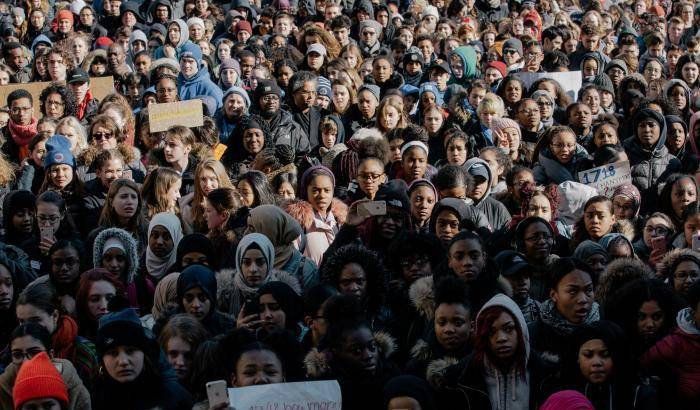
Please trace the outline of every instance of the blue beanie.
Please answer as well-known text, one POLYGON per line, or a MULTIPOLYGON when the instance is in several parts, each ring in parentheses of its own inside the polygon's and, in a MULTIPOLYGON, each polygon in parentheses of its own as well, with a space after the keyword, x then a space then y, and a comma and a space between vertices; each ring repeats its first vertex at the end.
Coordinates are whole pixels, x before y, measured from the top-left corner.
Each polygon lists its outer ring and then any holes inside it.
POLYGON ((122 310, 108 313, 100 318, 98 328, 95 344, 97 349, 98 354, 101 358, 106 352, 119 346, 131 346, 136 347, 142 350, 150 356, 151 351, 154 347, 153 340, 148 337, 134 308, 127 308, 122 310))
POLYGON ((75 159, 71 151, 71 143, 65 136, 56 134, 49 138, 46 142, 46 149, 47 153, 43 159, 44 168, 47 169, 51 166, 57 164, 67 164, 74 168, 75 168, 75 159))
POLYGON ((202 58, 202 53, 201 49, 198 45, 191 42, 186 42, 181 48, 179 57, 179 61, 186 57, 193 58, 198 64, 201 64, 202 58))
POLYGON ((328 99, 332 99, 332 92, 331 83, 327 78, 320 76, 319 78, 318 76, 318 81, 317 94, 320 96, 324 96, 330 98, 328 99))

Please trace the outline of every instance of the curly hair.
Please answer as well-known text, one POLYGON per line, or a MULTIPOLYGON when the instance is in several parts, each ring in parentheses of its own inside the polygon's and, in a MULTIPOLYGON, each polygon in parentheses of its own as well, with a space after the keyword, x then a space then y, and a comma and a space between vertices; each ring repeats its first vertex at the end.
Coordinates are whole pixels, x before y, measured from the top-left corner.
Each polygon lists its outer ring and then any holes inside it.
POLYGON ((542 195, 546 197, 550 204, 552 215, 552 220, 556 220, 558 213, 558 206, 561 200, 557 185, 553 184, 550 184, 544 187, 538 187, 530 184, 526 184, 520 189, 521 201, 521 214, 526 216, 530 203, 534 197, 542 195))
POLYGON ((45 103, 50 94, 56 94, 60 95, 64 105, 64 110, 63 117, 71 116, 75 116, 75 111, 77 104, 74 93, 65 86, 60 84, 52 83, 42 91, 39 98, 40 100, 40 110, 42 115, 46 116, 45 103))

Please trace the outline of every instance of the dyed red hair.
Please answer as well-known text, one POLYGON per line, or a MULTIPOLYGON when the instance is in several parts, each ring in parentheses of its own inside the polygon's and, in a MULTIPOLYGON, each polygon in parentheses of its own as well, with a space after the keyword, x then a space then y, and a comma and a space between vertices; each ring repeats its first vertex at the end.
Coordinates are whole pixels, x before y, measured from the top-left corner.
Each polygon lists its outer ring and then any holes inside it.
POLYGON ((514 321, 517 334, 518 344, 515 351, 513 366, 515 366, 523 379, 526 377, 525 369, 526 359, 525 342, 521 326, 518 322, 518 319, 508 310, 501 306, 491 306, 479 313, 476 324, 476 331, 474 347, 475 357, 476 362, 485 368, 485 358, 489 355, 489 360, 492 364, 496 362, 491 353, 490 348, 490 331, 493 324, 499 317, 504 312, 508 313, 514 321))

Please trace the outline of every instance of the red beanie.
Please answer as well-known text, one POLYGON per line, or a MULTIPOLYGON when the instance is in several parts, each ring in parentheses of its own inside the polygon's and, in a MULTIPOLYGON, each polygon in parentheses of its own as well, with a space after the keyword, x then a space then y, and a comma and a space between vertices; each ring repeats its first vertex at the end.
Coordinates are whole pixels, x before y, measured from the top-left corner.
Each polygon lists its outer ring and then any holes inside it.
POLYGON ((243 20, 239 22, 238 22, 236 26, 235 33, 238 34, 238 32, 242 31, 246 31, 250 34, 252 35, 252 28, 250 22, 243 20))
POLYGON ((70 10, 64 9, 58 12, 56 16, 56 21, 58 21, 62 19, 68 19, 72 24, 74 21, 74 17, 73 13, 70 10))
POLYGON ((504 63, 500 61, 491 61, 484 66, 483 71, 485 74, 486 69, 490 68, 494 68, 498 70, 501 73, 502 77, 506 77, 506 71, 507 69, 505 63, 504 63))
POLYGON ((21 365, 13 388, 13 399, 15 409, 19 409, 23 404, 30 400, 45 398, 53 398, 59 401, 63 406, 67 406, 69 401, 67 388, 58 371, 54 366, 46 352, 41 352, 21 365))
POLYGON ((109 46, 113 44, 113 41, 108 37, 98 37, 95 41, 95 49, 103 49, 105 50, 109 48, 109 46))

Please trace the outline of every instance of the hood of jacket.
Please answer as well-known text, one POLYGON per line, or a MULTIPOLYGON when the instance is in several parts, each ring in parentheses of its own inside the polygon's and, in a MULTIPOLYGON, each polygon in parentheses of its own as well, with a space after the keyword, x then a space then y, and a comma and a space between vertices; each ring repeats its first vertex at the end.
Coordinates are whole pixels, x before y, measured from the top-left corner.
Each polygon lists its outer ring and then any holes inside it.
POLYGON ((469 206, 464 200, 456 198, 444 198, 437 203, 434 208, 430 220, 430 228, 431 232, 435 232, 435 225, 437 217, 442 211, 447 210, 452 211, 457 214, 460 220, 463 221, 469 217, 469 206))
MULTIPOLYGON (((666 253, 659 263, 657 265, 657 272, 664 278, 670 278, 678 263, 683 260, 690 260, 697 261, 700 266, 700 253, 697 252, 689 248, 676 248, 666 253)), ((684 238, 682 233, 678 237, 684 238)))
POLYGON ((583 207, 588 200, 594 196, 599 195, 597 190, 587 185, 572 181, 566 181, 558 184, 558 191, 560 195, 560 202, 558 207, 559 219, 563 221, 566 225, 574 225, 580 218, 583 211, 583 207))
POLYGON ((418 312, 429 322, 432 322, 434 317, 435 305, 435 299, 433 290, 434 284, 433 276, 431 275, 416 280, 409 288, 409 299, 418 312))
POLYGON ((44 34, 40 34, 32 41, 31 48, 32 53, 34 54, 35 48, 35 47, 38 43, 43 42, 47 43, 53 46, 53 42, 50 40, 48 36, 44 34))
POLYGON ((630 282, 637 279, 650 279, 655 277, 654 272, 648 265, 639 259, 635 258, 619 258, 609 263, 604 272, 599 278, 595 293, 595 298, 603 307, 606 302, 610 302, 615 291, 619 289, 622 284, 630 282))
POLYGON ((173 16, 173 8, 172 3, 168 0, 157 0, 153 2, 149 8, 149 13, 154 21, 155 19, 155 13, 157 6, 162 5, 166 6, 168 9, 168 19, 171 19, 173 16))
POLYGON ((341 118, 336 115, 332 114, 327 116, 327 118, 331 119, 336 125, 338 130, 336 138, 336 144, 345 142, 345 130, 341 118))
POLYGON ((693 310, 690 308, 684 308, 678 312, 676 319, 679 330, 686 334, 696 336, 700 336, 700 329, 693 318, 693 310))
MULTIPOLYGON (((304 363, 308 378, 317 379, 331 376, 333 371, 331 367, 333 358, 331 350, 324 350, 320 351, 315 347, 304 357, 304 363)), ((374 333, 374 340, 377 346, 380 357, 385 361, 393 354, 396 349, 396 340, 386 332, 378 331, 374 333)))
POLYGON ((123 285, 127 286, 132 283, 139 267, 139 255, 136 240, 125 230, 118 228, 107 228, 99 233, 95 239, 93 247, 93 266, 98 267, 102 265, 102 259, 103 249, 108 239, 115 238, 119 240, 125 248, 125 252, 129 261, 126 281, 123 285))
POLYGON ((525 365, 530 355, 530 341, 527 323, 518 305, 509 297, 504 294, 500 293, 494 296, 488 301, 484 305, 476 316, 476 323, 478 323, 480 315, 488 308, 498 306, 508 311, 518 323, 517 324, 521 330, 525 347, 525 365))
POLYGON ((472 46, 459 46, 451 52, 448 56, 448 61, 453 54, 459 56, 462 61, 463 65, 463 76, 457 80, 469 80, 477 77, 478 73, 477 68, 477 58, 475 50, 472 46))
MULTIPOLYGON (((172 45, 179 51, 184 44, 189 40, 189 31, 186 22, 181 19, 176 19, 171 21, 168 25, 168 27, 174 23, 177 24, 180 30, 180 38, 177 44, 172 45)), ((169 42, 167 35, 166 37, 166 42, 169 42)))
POLYGON ((693 113, 690 119, 689 124, 689 139, 693 152, 696 157, 700 157, 700 144, 698 140, 699 135, 695 135, 695 125, 700 119, 700 111, 693 113))
POLYGON ((491 192, 491 188, 493 176, 489 164, 485 161, 477 157, 467 160, 463 166, 468 173, 472 167, 477 163, 482 165, 486 167, 488 173, 487 188, 486 192, 482 198, 478 201, 474 201, 476 206, 482 201, 490 196, 491 192))
POLYGON ((581 57, 580 69, 582 73, 583 71, 584 62, 589 59, 594 59, 597 63, 597 68, 596 75, 604 73, 605 64, 602 59, 598 51, 591 52, 587 52, 581 57))
POLYGON ((643 108, 636 113, 633 121, 632 136, 624 141, 623 145, 629 154, 633 154, 629 161, 634 162, 632 157, 641 158, 660 157, 667 153, 667 149, 665 145, 667 130, 666 122, 664 116, 656 111, 647 108, 643 108), (660 124, 660 135, 658 140, 650 150, 643 148, 640 143, 637 136, 637 128, 640 122, 647 118, 651 118, 660 124))

